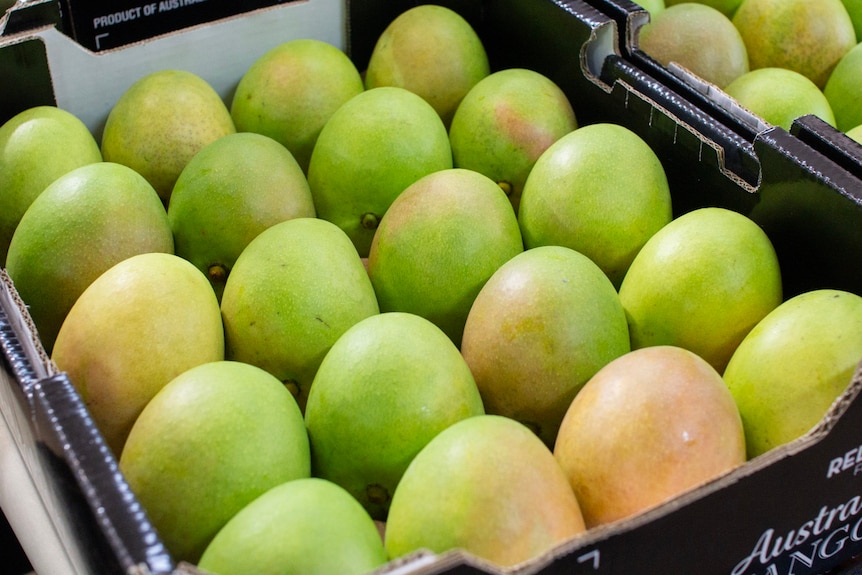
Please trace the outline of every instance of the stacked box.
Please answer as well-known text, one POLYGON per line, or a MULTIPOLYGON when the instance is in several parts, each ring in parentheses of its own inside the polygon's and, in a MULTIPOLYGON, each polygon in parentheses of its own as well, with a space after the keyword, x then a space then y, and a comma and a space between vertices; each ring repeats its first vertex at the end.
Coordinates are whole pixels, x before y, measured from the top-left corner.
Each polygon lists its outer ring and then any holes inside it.
MULTIPOLYGON (((862 175, 843 142, 806 119, 794 132, 749 123, 714 107, 702 91, 632 57, 631 30, 645 15, 628 3, 573 0, 453 0, 443 3, 461 12, 483 37, 494 69, 520 66, 537 70, 555 81, 568 95, 580 123, 615 122, 635 131, 656 151, 668 175, 676 215, 704 206, 723 206, 749 216, 765 229, 779 254, 786 296, 825 286, 862 294, 862 175)), ((700 575, 821 574, 862 552, 862 490, 856 474, 861 470, 861 367, 825 418, 809 434, 642 515, 593 530, 518 569, 517 574, 638 574, 696 573, 700 575)), ((17 457, 17 470, 53 535, 23 541, 38 573, 196 573, 194 566, 174 562, 130 491, 68 377, 55 369, 43 351, 23 303, 5 273, 0 284, 0 340, 4 358, 0 375, 0 411, 17 457), (40 568, 50 544, 61 558, 40 568)), ((389 0, 313 0, 276 4, 99 53, 80 45, 53 15, 58 13, 56 0, 37 0, 7 16, 0 43, 0 123, 30 105, 54 103, 80 116, 98 137, 113 100, 143 73, 165 67, 184 67, 204 77, 228 102, 243 71, 266 50, 291 38, 313 36, 345 49, 360 69, 366 64, 375 40, 390 20, 415 3, 389 0)), ((420 552, 381 568, 380 574, 501 573, 505 572, 458 550, 441 555, 420 552)), ((28 522, 11 512, 12 528, 25 532, 28 522)), ((13 498, 0 491, 2 509, 15 512, 13 498)), ((0 475, 13 474, 12 466, 0 466, 0 475)))
MULTIPOLYGON (((664 66, 639 47, 638 41, 640 30, 651 20, 648 12, 633 0, 586 0, 592 5, 615 20, 620 34, 620 43, 622 52, 628 60, 660 81, 713 117, 722 122, 749 140, 754 140, 761 132, 776 129, 763 120, 740 107, 738 103, 716 86, 709 84, 687 70, 674 64, 664 66)), ((806 115, 795 120, 790 129, 791 134, 826 157, 858 177, 862 176, 862 147, 843 133, 814 115, 806 115)))

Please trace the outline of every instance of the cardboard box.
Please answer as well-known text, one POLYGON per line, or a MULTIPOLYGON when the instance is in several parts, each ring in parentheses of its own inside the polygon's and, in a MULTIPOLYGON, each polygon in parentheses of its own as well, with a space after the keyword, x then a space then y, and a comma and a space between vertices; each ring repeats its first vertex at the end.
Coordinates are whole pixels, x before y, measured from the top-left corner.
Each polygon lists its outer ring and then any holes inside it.
MULTIPOLYGON (((638 40, 641 29, 649 22, 650 16, 640 5, 630 0, 585 0, 617 21, 620 37, 621 51, 631 62, 669 87, 713 117, 721 121, 746 138, 753 139, 759 133, 774 129, 766 121, 740 106, 738 102, 716 86, 706 82, 688 70, 673 63, 666 67, 639 48, 638 40)), ((843 133, 814 115, 806 115, 795 120, 788 132, 857 177, 862 177, 862 147, 843 133)))
POLYGON ((815 115, 808 115, 797 119, 791 127, 790 133, 831 159, 856 176, 862 178, 862 145, 836 129, 815 115))
POLYGON ((103 51, 150 39, 156 36, 239 15, 264 7, 297 0, 246 0, 240 3, 224 0, 113 0, 101 1, 61 0, 62 29, 82 46, 94 51, 103 51))
MULTIPOLYGON (((773 240, 783 269, 786 296, 823 286, 862 292, 862 181, 856 174, 792 134, 773 128, 744 130, 730 118, 718 116, 645 70, 625 54, 626 30, 607 6, 602 10, 581 0, 466 0, 446 2, 467 16, 484 40, 494 68, 521 66, 541 71, 560 85, 570 97, 581 125, 613 121, 634 130, 656 150, 669 176, 676 214, 709 204, 742 212, 761 224, 773 240)), ((862 552, 862 485, 859 481, 862 407, 862 366, 845 392, 813 432, 697 489, 637 517, 594 530, 507 574, 586 574, 811 575, 824 573, 862 552)), ((24 486, 13 494, 0 491, 0 505, 22 537, 38 573, 196 573, 195 566, 175 563, 148 522, 66 376, 54 369, 34 334, 27 312, 7 277, 0 275, 0 336, 4 357, 0 380, 0 414, 11 439, 4 443, 0 424, 0 455, 15 451, 18 463, 0 466, 0 475, 24 486), (54 536, 25 537, 31 529, 16 495, 24 494, 42 510, 42 522, 54 536), (59 559, 42 569, 38 563, 55 552, 59 559)), ((394 16, 414 3, 394 0, 308 0, 274 6, 103 53, 88 51, 48 21, 0 37, 0 84, 27 79, 32 90, 0 91, 0 118, 6 119, 29 103, 53 102, 79 115, 98 136, 113 100, 139 75, 161 67, 182 67, 203 75, 228 102, 241 73, 260 54, 289 37, 315 36, 344 48, 363 68, 377 36, 394 16)), ((457 550, 439 556, 422 551, 381 568, 379 574, 505 573, 483 561, 457 550)), ((36 0, 48 14, 55 0, 36 0)))
POLYGON ((0 450, 4 488, 0 490, 0 504, 37 573, 129 573, 134 565, 145 564, 151 573, 169 573, 173 563, 118 471, 117 464, 68 378, 53 366, 37 339, 26 309, 3 269, 0 273, 0 345, 5 359, 4 370, 0 371, 0 450))
POLYGON ((21 7, 26 13, 38 12, 20 24, 16 7, 10 13, 6 31, 0 30, 5 40, 0 59, 4 76, 2 84, 19 88, 0 92, 0 121, 4 121, 16 113, 34 104, 55 104, 76 114, 100 138, 103 125, 111 106, 136 79, 156 69, 168 67, 194 71, 206 79, 228 102, 243 72, 268 49, 288 39, 307 34, 344 48, 346 39, 344 2, 337 0, 304 0, 257 10, 238 17, 225 19, 189 29, 181 33, 162 35, 128 48, 96 53, 82 46, 60 30, 56 21, 50 21, 50 8, 56 5, 56 0, 35 0, 21 7), (239 42, 225 42, 224 38, 243 39, 239 42))

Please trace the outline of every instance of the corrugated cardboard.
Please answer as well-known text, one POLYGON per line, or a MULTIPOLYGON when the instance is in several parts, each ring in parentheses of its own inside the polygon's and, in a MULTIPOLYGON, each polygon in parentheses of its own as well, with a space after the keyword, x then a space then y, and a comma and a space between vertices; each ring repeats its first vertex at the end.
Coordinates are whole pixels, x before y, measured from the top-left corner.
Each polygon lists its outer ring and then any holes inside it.
POLYGON ((93 51, 101 51, 124 46, 165 34, 250 12, 254 10, 292 0, 249 0, 239 3, 226 0, 158 0, 152 1, 130 0, 112 0, 108 1, 92 0, 61 0, 62 29, 79 44, 93 51))
MULTIPOLYGON (((111 106, 134 81, 147 73, 166 67, 192 71, 205 78, 222 97, 229 101, 243 72, 268 49, 284 41, 301 36, 315 37, 342 48, 346 47, 345 6, 341 0, 307 0, 257 10, 244 15, 194 27, 181 33, 163 35, 137 45, 97 53, 86 49, 60 30, 55 23, 40 24, 30 21, 32 28, 7 35, 0 59, 4 76, 3 85, 21 86, 14 90, 0 92, 0 121, 4 121, 33 102, 55 104, 74 113, 100 138, 103 125, 111 106), (226 39, 245 39, 240 42, 226 39)), ((36 1, 51 4, 52 0, 36 1)))
MULTIPOLYGON (((786 296, 817 287, 834 287, 862 293, 862 188, 858 175, 793 134, 767 127, 750 130, 725 117, 718 117, 629 58, 626 48, 628 12, 610 13, 580 0, 478 0, 446 3, 464 12, 483 37, 495 68, 523 66, 542 72, 559 84, 570 97, 581 125, 606 121, 626 125, 656 149, 670 178, 676 214, 707 205, 725 206, 750 216, 767 230, 776 247, 785 276, 786 296)), ((586 574, 811 575, 823 573, 862 551, 862 484, 859 480, 862 404, 858 398, 862 369, 858 371, 844 394, 813 432, 697 489, 637 517, 597 529, 505 574, 586 574)), ((228 100, 245 66, 282 38, 314 35, 346 49, 362 69, 380 30, 412 2, 309 0, 270 8, 99 54, 85 50, 49 22, 0 40, 0 81, 6 87, 8 78, 33 78, 33 85, 49 88, 0 100, 0 112, 7 118, 21 105, 47 96, 81 116, 98 135, 113 99, 141 73, 165 66, 181 66, 203 75, 228 100)), ((33 490, 45 505, 47 521, 56 525, 57 539, 77 572, 196 572, 194 565, 173 565, 120 477, 66 377, 54 372, 28 329, 6 330, 14 351, 6 350, 0 398, 0 414, 15 433, 33 490), (70 525, 83 525, 80 535, 70 525)), ((440 556, 422 551, 387 565, 379 574, 505 573, 491 565, 457 550, 440 556)), ((13 324, 27 326, 27 307, 10 295, 0 303, 13 324)))
MULTIPOLYGON (((707 82, 673 61, 666 67, 639 48, 639 33, 651 17, 641 6, 630 0, 586 0, 593 6, 614 18, 620 32, 622 51, 631 62, 672 88, 716 119, 751 141, 760 133, 775 129, 768 122, 744 108, 734 99, 718 87, 707 82)), ((799 117, 790 128, 791 134, 858 177, 862 177, 862 147, 848 138, 841 132, 814 115, 799 117)))

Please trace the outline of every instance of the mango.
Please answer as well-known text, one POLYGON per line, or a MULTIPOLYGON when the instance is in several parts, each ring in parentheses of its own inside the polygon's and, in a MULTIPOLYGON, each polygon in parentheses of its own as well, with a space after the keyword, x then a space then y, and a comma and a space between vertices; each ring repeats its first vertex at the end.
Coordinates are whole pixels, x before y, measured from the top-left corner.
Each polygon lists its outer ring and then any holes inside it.
POLYGON ((505 194, 493 180, 473 170, 454 168, 427 175, 410 186, 395 200, 375 233, 368 258, 368 271, 382 311, 403 311, 422 316, 439 327, 459 346, 469 310, 482 287, 498 267, 523 250, 523 243, 516 217, 505 194))
POLYGON ((184 70, 162 69, 145 75, 130 85, 113 105, 106 120, 101 139, 101 152, 105 160, 129 166, 147 179, 167 206, 175 181, 188 161, 204 146, 236 130, 228 109, 221 97, 206 80, 196 74, 184 70))
POLYGON ((149 183, 131 168, 111 162, 98 162, 75 169, 59 177, 38 196, 23 215, 9 245, 7 270, 21 296, 27 304, 45 350, 50 354, 59 329, 71 307, 82 293, 95 279, 112 266, 133 255, 150 252, 174 253, 174 243, 167 215, 158 195, 149 183))
POLYGON ((625 313, 616 290, 601 269, 584 255, 562 246, 541 246, 516 255, 497 270, 479 292, 467 317, 460 349, 474 376, 487 412, 510 417, 533 429, 546 445, 553 447, 559 426, 571 402, 588 379, 609 362, 631 350, 625 313))
POLYGON ((259 234, 240 254, 226 283, 221 302, 227 358, 255 365, 274 375, 291 390, 303 411, 317 370, 332 345, 352 325, 379 312, 378 302, 363 263, 349 237, 333 223, 318 218, 294 218, 274 225, 259 234))
POLYGON ((315 476, 328 479, 347 489, 375 519, 385 521, 391 498, 404 471, 412 459, 431 439, 448 426, 465 418, 484 413, 482 400, 470 370, 457 348, 439 328, 423 317, 401 312, 391 312, 372 316, 355 324, 337 340, 325 357, 314 379, 306 406, 305 417, 312 448, 312 463, 315 476))
POLYGON ((449 133, 455 167, 470 169, 477 171, 496 181, 507 194, 517 213, 524 184, 530 171, 541 154, 557 140, 577 128, 577 120, 567 96, 552 80, 537 72, 519 67, 498 71, 480 80, 467 94, 459 105, 452 120, 449 133))
POLYGON ((298 163, 288 149, 270 137, 254 133, 243 132, 224 136, 201 149, 182 170, 173 189, 167 215, 174 238, 176 254, 189 260, 208 277, 219 300, 222 295, 226 281, 237 258, 250 241, 271 225, 296 217, 315 217, 315 210, 308 183, 298 163))
POLYGON ((530 429, 511 419, 495 415, 479 415, 458 422, 438 434, 412 461, 394 494, 385 533, 384 545, 393 559, 423 548, 439 554, 459 548, 502 567, 510 567, 529 560, 585 532, 585 524, 579 503, 552 453, 530 429))
POLYGON ((636 515, 722 475, 745 463, 745 437, 741 417, 733 398, 718 372, 698 355, 679 347, 658 345, 632 351, 607 364, 588 381, 573 401, 563 419, 553 451, 579 501, 587 528, 593 528, 636 515))
POLYGON ((798 294, 782 303, 755 325, 731 357, 724 374, 724 379, 739 408, 744 423, 748 458, 752 458, 804 435, 816 425, 847 387, 862 358, 862 296, 845 291, 832 289, 818 289, 798 294))
POLYGON ((344 575, 363 575, 384 564, 388 559, 375 523, 357 501, 348 492, 331 482, 313 477, 289 481, 271 489, 244 507, 218 532, 204 552, 198 565, 202 570, 235 575, 304 575, 312 573, 330 573, 344 575))
POLYGON ((452 167, 452 155, 446 128, 430 104, 414 93, 399 87, 381 87, 368 90, 350 99, 334 113, 321 131, 311 157, 308 172, 308 179, 318 217, 336 224, 350 237, 361 257, 367 257, 374 234, 380 221, 396 197, 410 185, 427 174, 452 167))
POLYGON ((38 106, 21 111, 0 126, 0 216, 0 267, 5 267, 8 247, 15 229, 24 213, 35 198, 55 179, 73 169, 103 160, 99 144, 83 122, 68 111, 52 106, 38 106))
POLYGON ((473 86, 490 73, 490 65, 483 43, 471 25, 459 14, 448 7, 432 4, 420 4, 403 12, 391 21, 378 38, 368 62, 364 80, 366 89, 388 86, 404 88, 420 96, 434 108, 447 128, 460 102, 473 86))
POLYGON ((270 49, 251 64, 241 78, 231 101, 230 114, 238 131, 258 133, 273 138, 288 149, 306 174, 312 152, 320 132, 333 113, 344 103, 364 90, 363 79, 354 64, 343 51, 326 42, 310 38, 300 38, 287 41, 270 49))
POLYGON ((309 444, 299 408, 291 394, 273 376, 258 368, 238 362, 213 361, 185 370, 164 386, 146 406, 134 423, 119 460, 119 467, 172 556, 177 560, 195 562, 223 526, 248 504, 278 485, 310 476, 309 444))
POLYGON ((176 376, 200 364, 224 359, 224 337, 217 299, 205 276, 189 262, 173 254, 146 253, 132 256, 112 266, 89 285, 72 306, 58 333, 51 358, 60 370, 67 372, 110 448, 118 457, 137 417, 154 395, 176 376))

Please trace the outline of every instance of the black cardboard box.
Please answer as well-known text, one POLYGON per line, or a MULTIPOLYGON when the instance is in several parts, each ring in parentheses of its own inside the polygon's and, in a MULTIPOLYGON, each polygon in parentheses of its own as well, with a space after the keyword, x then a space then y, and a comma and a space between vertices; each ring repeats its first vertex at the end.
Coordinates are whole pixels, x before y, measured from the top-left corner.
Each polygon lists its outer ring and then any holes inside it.
POLYGON ((60 0, 62 29, 83 46, 95 51, 100 51, 119 47, 186 28, 245 13, 256 9, 294 0, 245 0, 240 3, 227 0, 60 0))
MULTIPOLYGON (((809 289, 831 287, 862 293, 862 182, 856 174, 794 135, 772 127, 749 134, 727 118, 717 116, 630 60, 617 15, 580 0, 452 0, 444 3, 464 14, 484 39, 494 68, 526 66, 546 74, 569 94, 580 123, 615 122, 634 130, 654 148, 669 175, 676 214, 707 205, 725 206, 750 216, 765 228, 779 253, 787 296, 809 289)), ((591 574, 820 575, 862 552, 862 427, 857 423, 862 416, 862 367, 827 416, 809 435, 756 459, 734 471, 637 517, 596 529, 507 574, 591 574)), ((25 308, 5 275, 0 277, 0 341, 4 353, 0 375, 0 411, 17 458, 19 492, 38 504, 49 531, 24 542, 38 573, 195 573, 194 565, 175 564, 149 523, 67 377, 54 369, 35 336, 25 308), (43 570, 38 563, 48 555, 61 557, 43 570)), ((97 135, 115 97, 143 72, 162 67, 182 67, 203 75, 227 101, 246 66, 267 49, 291 37, 316 36, 345 49, 362 69, 380 32, 394 15, 416 3, 391 0, 306 0, 266 8, 98 54, 78 45, 49 19, 0 36, 0 117, 4 120, 30 103, 53 102, 78 114, 97 135), (30 81, 28 90, 7 90, 18 80, 30 81)), ((380 574, 505 573, 478 559, 457 551, 440 555, 420 552, 381 568, 380 574)), ((15 499, 0 490, 0 503, 18 532, 30 528, 15 499)), ((49 15, 55 0, 37 1, 49 15)), ((0 475, 13 473, 11 466, 0 466, 0 475)))
MULTIPOLYGON (((620 39, 621 53, 631 62, 677 92, 712 116, 723 122, 748 139, 752 139, 761 132, 773 129, 767 122, 743 108, 720 88, 703 80, 681 66, 674 64, 664 66, 639 47, 639 33, 650 20, 649 13, 633 0, 585 0, 590 4, 613 18, 617 22, 620 39)), ((790 133, 799 139, 856 176, 862 178, 862 146, 816 116, 810 115, 798 118, 790 128, 790 133)))

